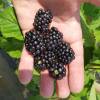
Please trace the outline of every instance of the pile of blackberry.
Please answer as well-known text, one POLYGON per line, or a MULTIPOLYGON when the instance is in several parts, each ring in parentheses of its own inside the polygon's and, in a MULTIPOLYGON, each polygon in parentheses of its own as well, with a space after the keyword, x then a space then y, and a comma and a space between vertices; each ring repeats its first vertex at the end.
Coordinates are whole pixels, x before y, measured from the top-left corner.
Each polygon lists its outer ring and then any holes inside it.
POLYGON ((34 58, 34 65, 37 70, 37 68, 41 71, 48 70, 50 76, 55 79, 58 80, 62 79, 65 75, 66 77, 66 70, 65 65, 69 64, 70 63, 75 59, 74 52, 70 46, 70 44, 65 42, 63 39, 63 34, 55 27, 51 27, 50 29, 50 24, 52 21, 53 17, 51 12, 50 11, 50 10, 39 9, 35 16, 34 23, 33 22, 34 29, 30 30, 31 31, 26 32, 25 37, 25 45, 26 49, 34 58))

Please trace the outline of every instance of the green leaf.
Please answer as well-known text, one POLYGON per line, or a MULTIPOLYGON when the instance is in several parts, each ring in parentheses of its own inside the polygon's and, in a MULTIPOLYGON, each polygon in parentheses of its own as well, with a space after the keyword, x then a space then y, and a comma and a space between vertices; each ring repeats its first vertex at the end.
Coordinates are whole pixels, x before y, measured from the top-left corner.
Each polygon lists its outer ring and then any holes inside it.
POLYGON ((13 51, 9 51, 8 53, 11 57, 15 58, 19 58, 21 55, 21 51, 19 50, 15 50, 13 51))
POLYGON ((93 55, 94 47, 90 47, 84 46, 84 65, 85 65, 89 64, 92 59, 93 59, 93 55))
POLYGON ((6 8, 10 6, 11 6, 11 0, 0 0, 0 12, 1 12, 6 8))
POLYGON ((94 34, 90 31, 88 25, 87 25, 83 14, 81 12, 81 23, 83 35, 84 41, 84 45, 87 47, 94 47, 95 45, 95 38, 94 34))
POLYGON ((93 83, 90 93, 89 100, 96 100, 96 93, 94 84, 93 83))
POLYGON ((94 33, 96 40, 97 43, 100 42, 100 30, 94 30, 94 33))
POLYGON ((23 45, 23 41, 12 38, 8 38, 0 37, 0 48, 4 49, 9 55, 15 58, 19 58, 21 54, 21 52, 23 45))
POLYGON ((96 19, 100 19, 100 7, 96 7, 96 6, 89 3, 85 3, 82 7, 83 7, 82 10, 83 8, 83 13, 85 16, 85 17, 87 24, 91 25, 92 23, 97 22, 98 24, 100 23, 96 21, 98 20, 96 19))
POLYGON ((23 37, 22 35, 17 21, 12 7, 9 7, 5 9, 5 10, 0 13, 0 30, 2 34, 1 34, 2 36, 0 38, 0 47, 4 49, 6 52, 7 50, 7 53, 11 56, 15 58, 19 58, 20 57, 23 43, 23 37))
POLYGON ((97 99, 98 100, 100 100, 100 94, 98 94, 96 95, 97 99))
POLYGON ((98 44, 95 46, 94 55, 94 57, 92 57, 96 60, 100 59, 100 45, 99 47, 100 43, 96 43, 98 44))
POLYGON ((36 96, 31 96, 27 99, 30 100, 48 100, 39 95, 36 96))
POLYGON ((85 64, 86 66, 89 62, 90 64, 90 61, 93 57, 93 53, 95 45, 96 39, 95 41, 95 36, 91 30, 90 30, 89 26, 86 21, 86 16, 85 18, 83 6, 82 4, 80 15, 81 15, 81 25, 83 34, 84 46, 84 58, 85 64))
MULTIPOLYGON (((90 29, 94 30, 98 28, 99 26, 100 28, 100 17, 97 19, 92 21, 91 26, 90 24, 90 29)), ((99 30, 99 32, 100 32, 100 31, 99 30)))
POLYGON ((9 7, 6 9, 1 13, 0 14, 0 29, 2 33, 5 38, 12 37, 19 40, 23 40, 23 38, 21 34, 20 29, 18 25, 18 23, 16 19, 15 15, 13 11, 13 8, 11 7, 9 7))

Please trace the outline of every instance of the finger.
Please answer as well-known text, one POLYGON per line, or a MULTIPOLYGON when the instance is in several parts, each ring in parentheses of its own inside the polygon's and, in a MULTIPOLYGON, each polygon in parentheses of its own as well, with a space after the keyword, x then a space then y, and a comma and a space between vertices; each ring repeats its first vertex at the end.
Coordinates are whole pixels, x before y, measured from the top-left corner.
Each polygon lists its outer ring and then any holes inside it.
POLYGON ((75 43, 71 44, 71 46, 73 49, 75 53, 75 59, 70 63, 69 68, 69 84, 71 92, 76 93, 80 92, 82 90, 84 83, 84 68, 83 53, 83 44, 81 39, 80 41, 78 41, 75 43))
POLYGON ((49 97, 52 96, 54 89, 54 81, 50 76, 49 78, 49 74, 47 70, 41 72, 40 86, 40 92, 41 96, 45 97, 49 97))
POLYGON ((56 91, 59 98, 67 98, 69 96, 70 92, 68 82, 68 66, 66 66, 66 75, 63 79, 59 80, 56 81, 56 91))
POLYGON ((26 51, 25 47, 24 46, 22 53, 19 65, 19 79, 21 83, 26 85, 27 84, 31 81, 32 77, 33 65, 33 59, 31 55, 26 51))

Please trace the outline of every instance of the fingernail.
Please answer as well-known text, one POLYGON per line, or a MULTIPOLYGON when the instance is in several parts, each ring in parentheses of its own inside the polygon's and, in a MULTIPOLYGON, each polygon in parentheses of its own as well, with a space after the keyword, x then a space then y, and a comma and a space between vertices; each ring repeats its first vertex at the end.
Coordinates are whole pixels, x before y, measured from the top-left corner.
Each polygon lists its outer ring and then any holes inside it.
POLYGON ((62 92, 64 93, 60 93, 59 92, 58 97, 62 99, 67 98, 68 98, 68 97, 70 94, 70 92, 65 93, 67 92, 62 92))
POLYGON ((19 73, 19 80, 23 85, 27 85, 32 79, 32 71, 28 70, 20 70, 19 73))

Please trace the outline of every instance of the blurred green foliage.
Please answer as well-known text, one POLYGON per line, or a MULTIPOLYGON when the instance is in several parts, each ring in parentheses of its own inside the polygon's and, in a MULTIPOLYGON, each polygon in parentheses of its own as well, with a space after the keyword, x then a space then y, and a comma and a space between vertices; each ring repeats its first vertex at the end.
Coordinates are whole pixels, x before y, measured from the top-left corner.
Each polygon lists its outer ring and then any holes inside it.
MULTIPOLYGON (((95 77, 95 73, 98 72, 99 72, 100 68, 100 8, 90 4, 82 4, 80 10, 81 26, 82 26, 84 45, 84 52, 85 70, 85 84, 84 88, 82 92, 78 94, 71 94, 67 100, 100 100, 100 95, 96 93, 94 85, 95 77)), ((11 57, 16 58, 20 58, 21 52, 23 45, 23 37, 20 30, 19 25, 16 18, 13 8, 12 4, 11 4, 10 0, 0 0, 0 48, 4 49, 11 57)), ((34 97, 34 100, 46 100, 48 99, 45 99, 39 95, 39 74, 36 72, 34 72, 34 78, 31 82, 27 87, 27 90, 28 88, 30 94, 29 99, 29 100, 33 100, 34 97)), ((56 94, 54 92, 54 95, 49 99, 48 100, 57 100, 56 94)))

